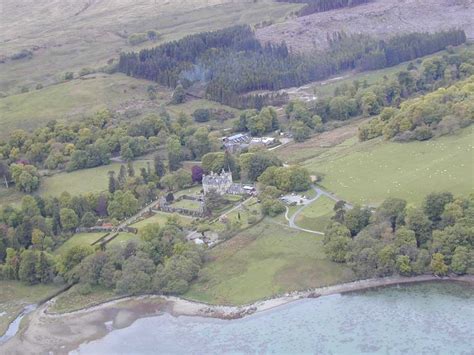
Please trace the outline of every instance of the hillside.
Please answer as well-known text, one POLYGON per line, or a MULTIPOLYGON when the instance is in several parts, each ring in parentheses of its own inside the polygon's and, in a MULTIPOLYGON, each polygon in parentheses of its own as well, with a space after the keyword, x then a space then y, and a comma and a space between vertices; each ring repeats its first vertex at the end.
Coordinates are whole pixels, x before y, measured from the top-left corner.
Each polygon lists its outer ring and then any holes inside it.
POLYGON ((391 0, 375 0, 367 4, 308 15, 290 20, 257 30, 257 36, 261 41, 279 43, 283 40, 293 49, 299 51, 307 51, 315 48, 322 49, 328 47, 327 34, 343 31, 348 34, 365 34, 382 38, 390 37, 396 34, 412 32, 434 32, 454 28, 463 28, 470 39, 474 38, 474 2, 470 0, 432 0, 428 1, 412 0, 395 1, 391 0))
POLYGON ((83 0, 78 1, 62 0, 17 1, 6 0, 1 3, 2 20, 0 24, 0 91, 10 94, 18 92, 20 87, 24 85, 31 87, 39 83, 45 85, 56 82, 65 71, 78 71, 84 67, 104 66, 108 60, 116 58, 121 51, 135 50, 145 46, 150 46, 183 37, 187 34, 216 29, 240 23, 256 24, 265 21, 282 19, 294 9, 298 9, 300 5, 273 2, 269 1, 231 0, 83 0), (132 34, 154 29, 161 35, 157 41, 149 41, 137 46, 131 46, 127 39, 132 34), (10 56, 26 49, 33 53, 31 59, 10 60, 10 56))

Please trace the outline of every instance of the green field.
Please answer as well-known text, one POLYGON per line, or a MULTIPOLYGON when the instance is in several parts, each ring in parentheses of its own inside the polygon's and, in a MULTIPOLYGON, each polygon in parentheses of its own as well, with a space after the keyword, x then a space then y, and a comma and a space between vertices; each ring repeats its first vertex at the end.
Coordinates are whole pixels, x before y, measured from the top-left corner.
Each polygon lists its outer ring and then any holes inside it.
MULTIPOLYGON (((40 188, 38 192, 41 196, 59 196, 62 192, 66 191, 73 195, 83 194, 89 192, 99 192, 106 191, 108 187, 108 172, 112 170, 118 173, 122 164, 114 162, 108 165, 88 169, 84 169, 75 171, 68 173, 61 173, 48 177, 44 177, 41 182, 40 188)), ((139 173, 139 169, 146 166, 147 161, 142 160, 134 161, 134 168, 137 175, 139 173)))
POLYGON ((89 246, 98 240, 107 233, 79 233, 72 236, 59 247, 59 248, 55 250, 55 254, 59 255, 63 255, 71 248, 79 245, 84 246, 89 246))
POLYGON ((334 284, 348 281, 353 279, 353 274, 349 269, 342 265, 331 262, 326 257, 322 249, 322 241, 320 237, 293 230, 274 223, 267 219, 256 226, 243 232, 226 242, 209 251, 211 260, 201 272, 198 280, 192 285, 190 291, 184 296, 200 301, 221 304, 245 304, 256 300, 294 290, 298 290, 334 284))
POLYGON ((108 245, 116 245, 125 246, 128 242, 133 240, 137 241, 140 239, 138 234, 128 233, 118 233, 120 234, 107 244, 108 245))
POLYGON ((158 212, 152 216, 134 224, 130 226, 136 228, 139 230, 145 226, 151 224, 157 223, 161 226, 165 225, 170 217, 177 218, 180 223, 184 226, 189 226, 193 222, 193 218, 181 215, 162 212, 158 212))
POLYGON ((377 139, 349 146, 344 149, 331 149, 320 156, 302 163, 313 174, 323 175, 322 186, 340 197, 354 203, 371 204, 379 204, 386 198, 391 196, 406 199, 409 203, 419 204, 426 195, 434 191, 450 191, 455 194, 463 195, 474 192, 473 148, 474 136, 473 127, 468 127, 456 134, 420 142, 400 143, 388 142, 377 139))
POLYGON ((181 208, 191 210, 195 210, 195 211, 199 210, 200 206, 200 202, 198 201, 190 200, 186 199, 182 199, 182 200, 172 203, 172 206, 177 208, 181 208))
POLYGON ((296 218, 295 221, 296 225, 303 228, 311 230, 324 232, 325 229, 331 218, 333 214, 333 209, 335 202, 331 199, 325 196, 322 196, 308 206, 304 208, 296 218))
POLYGON ((10 324, 18 315, 23 309, 27 305, 39 302, 55 294, 61 287, 50 284, 46 285, 41 284, 39 285, 30 286, 17 281, 4 281, 3 279, 0 283, 0 336, 4 334, 10 324))

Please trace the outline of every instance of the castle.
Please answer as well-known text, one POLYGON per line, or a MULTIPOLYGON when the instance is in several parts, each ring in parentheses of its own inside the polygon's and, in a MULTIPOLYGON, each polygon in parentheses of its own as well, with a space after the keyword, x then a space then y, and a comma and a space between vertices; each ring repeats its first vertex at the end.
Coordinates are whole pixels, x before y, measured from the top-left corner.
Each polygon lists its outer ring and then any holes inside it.
POLYGON ((225 172, 223 168, 221 174, 217 174, 212 172, 208 175, 204 175, 202 181, 203 188, 205 196, 209 191, 214 191, 221 195, 223 195, 230 192, 234 184, 233 185, 232 172, 225 172))

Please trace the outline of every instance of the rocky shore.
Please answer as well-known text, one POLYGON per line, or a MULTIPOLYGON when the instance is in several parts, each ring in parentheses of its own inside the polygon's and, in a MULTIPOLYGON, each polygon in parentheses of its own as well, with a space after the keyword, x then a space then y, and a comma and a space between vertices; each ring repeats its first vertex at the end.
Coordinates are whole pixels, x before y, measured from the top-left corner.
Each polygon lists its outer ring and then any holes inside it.
POLYGON ((16 336, 0 346, 0 353, 5 354, 65 354, 72 350, 77 348, 80 344, 101 338, 112 330, 127 327, 140 318, 156 316, 167 312, 175 316, 193 316, 210 317, 231 320, 241 318, 255 313, 265 311, 303 298, 314 298, 327 295, 344 293, 393 285, 433 281, 455 281, 466 282, 474 285, 474 276, 455 276, 442 278, 431 275, 422 275, 414 277, 392 277, 364 280, 309 290, 289 293, 275 298, 259 301, 249 305, 237 306, 212 305, 191 301, 176 297, 152 296, 129 297, 109 302, 93 307, 64 314, 53 314, 47 311, 55 299, 44 304, 27 317, 27 321, 16 336))

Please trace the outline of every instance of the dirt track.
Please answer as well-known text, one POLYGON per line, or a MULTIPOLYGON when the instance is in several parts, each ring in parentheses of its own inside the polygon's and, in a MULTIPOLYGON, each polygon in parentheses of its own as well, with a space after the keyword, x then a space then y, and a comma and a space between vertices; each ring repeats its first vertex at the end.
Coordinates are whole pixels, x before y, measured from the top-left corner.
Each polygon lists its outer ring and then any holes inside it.
POLYGON ((327 47, 327 34, 342 31, 349 34, 363 33, 381 38, 385 38, 401 33, 426 31, 431 32, 452 28, 461 28, 465 30, 468 38, 474 39, 474 0, 375 0, 372 2, 364 5, 314 14, 270 26, 257 31, 257 37, 263 42, 272 41, 279 43, 283 40, 294 50, 301 51, 306 51, 316 48, 321 49, 327 47))

